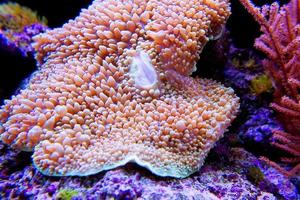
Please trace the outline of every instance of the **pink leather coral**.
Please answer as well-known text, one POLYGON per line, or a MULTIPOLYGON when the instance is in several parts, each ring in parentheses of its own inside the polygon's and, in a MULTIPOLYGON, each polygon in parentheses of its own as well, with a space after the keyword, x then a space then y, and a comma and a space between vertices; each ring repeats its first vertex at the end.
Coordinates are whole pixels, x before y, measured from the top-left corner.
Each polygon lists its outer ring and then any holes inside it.
POLYGON ((208 39, 219 35, 222 27, 230 13, 228 2, 223 0, 193 0, 133 1, 97 0, 87 9, 83 9, 79 17, 58 28, 36 37, 37 58, 41 67, 32 77, 27 87, 10 100, 6 101, 0 112, 2 141, 22 150, 34 150, 33 159, 35 165, 43 173, 49 175, 88 175, 119 166, 132 161, 151 170, 155 174, 162 176, 185 177, 194 172, 201 166, 208 152, 222 135, 235 116, 239 106, 238 99, 231 88, 227 88, 214 81, 205 79, 194 79, 188 76, 192 72, 199 57, 198 55, 208 39))

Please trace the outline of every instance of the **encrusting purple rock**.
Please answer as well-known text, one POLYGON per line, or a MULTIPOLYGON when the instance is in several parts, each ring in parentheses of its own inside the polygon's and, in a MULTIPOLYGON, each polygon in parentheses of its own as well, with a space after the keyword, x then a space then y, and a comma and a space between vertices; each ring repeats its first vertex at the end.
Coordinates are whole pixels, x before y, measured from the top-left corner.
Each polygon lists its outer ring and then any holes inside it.
POLYGON ((272 135, 272 130, 282 130, 282 128, 278 121, 276 120, 274 115, 274 111, 267 107, 261 107, 255 111, 249 116, 248 117, 245 123, 240 127, 238 135, 243 142, 244 144, 257 146, 255 147, 260 148, 273 148, 269 145, 272 141, 271 137, 272 135))
POLYGON ((106 176, 100 181, 90 189, 87 192, 88 199, 94 199, 98 198, 103 199, 111 199, 109 198, 118 199, 122 199, 126 200, 135 199, 141 196, 142 194, 142 187, 140 181, 139 183, 140 177, 140 176, 137 172, 135 175, 131 176, 127 176, 124 174, 115 173, 111 173, 111 175, 110 176, 106 176))
POLYGON ((19 52, 21 55, 25 57, 29 55, 34 55, 35 51, 32 45, 33 41, 33 36, 46 31, 48 28, 47 26, 37 23, 36 24, 32 24, 24 27, 22 31, 13 33, 10 37, 8 37, 4 34, 0 32, 0 45, 2 49, 5 49, 15 53, 19 52))

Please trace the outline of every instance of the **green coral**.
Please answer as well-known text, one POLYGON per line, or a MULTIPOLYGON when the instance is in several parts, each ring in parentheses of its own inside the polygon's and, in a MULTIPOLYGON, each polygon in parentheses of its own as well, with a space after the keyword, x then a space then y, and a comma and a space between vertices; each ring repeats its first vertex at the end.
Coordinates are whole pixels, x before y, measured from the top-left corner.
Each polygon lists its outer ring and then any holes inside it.
POLYGON ((237 55, 237 57, 234 57, 231 61, 232 65, 238 68, 244 68, 251 69, 255 69, 258 65, 253 57, 251 57, 247 60, 244 60, 238 57, 241 55, 237 55))
POLYGON ((243 65, 245 68, 249 68, 253 69, 257 67, 258 66, 254 58, 250 58, 242 64, 245 64, 243 65))
POLYGON ((25 26, 30 25, 36 23, 40 23, 46 25, 47 21, 45 17, 38 17, 37 13, 26 7, 20 6, 19 4, 10 2, 8 3, 0 4, 0 29, 3 30, 10 30, 14 32, 18 32, 22 30, 25 26))
POLYGON ((251 86, 250 87, 251 91, 257 95, 259 95, 266 92, 271 92, 273 85, 272 87, 272 82, 270 78, 266 74, 262 74, 255 77, 250 81, 251 86))
POLYGON ((78 195, 78 191, 71 189, 61 189, 58 193, 56 197, 56 199, 63 200, 71 200, 72 198, 73 197, 77 195, 78 195))
POLYGON ((251 166, 253 167, 249 167, 248 172, 248 177, 250 181, 258 185, 263 179, 264 181, 264 175, 260 168, 255 166, 251 166))
POLYGON ((239 59, 236 57, 234 57, 231 61, 232 64, 236 67, 240 67, 241 65, 240 59, 239 59))

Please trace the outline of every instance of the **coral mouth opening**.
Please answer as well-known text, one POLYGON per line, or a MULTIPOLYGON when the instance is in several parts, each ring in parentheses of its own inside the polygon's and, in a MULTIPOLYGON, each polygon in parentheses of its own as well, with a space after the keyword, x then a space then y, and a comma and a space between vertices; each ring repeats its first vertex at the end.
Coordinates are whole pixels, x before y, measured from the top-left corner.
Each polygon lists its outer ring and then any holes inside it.
POLYGON ((133 79, 137 87, 143 89, 150 89, 156 87, 156 86, 158 82, 158 77, 155 69, 151 62, 150 58, 149 58, 148 54, 143 51, 140 51, 133 59, 130 68, 130 75, 133 79))

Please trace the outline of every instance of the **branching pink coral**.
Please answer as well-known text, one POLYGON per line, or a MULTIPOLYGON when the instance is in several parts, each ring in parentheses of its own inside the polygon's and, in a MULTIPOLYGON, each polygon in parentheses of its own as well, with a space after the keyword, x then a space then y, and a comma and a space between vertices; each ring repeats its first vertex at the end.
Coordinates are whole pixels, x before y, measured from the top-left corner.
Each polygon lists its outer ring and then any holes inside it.
POLYGON ((295 166, 291 171, 287 171, 281 168, 273 162, 269 162, 271 163, 287 175, 291 176, 300 171, 300 0, 291 0, 287 5, 280 7, 277 2, 269 6, 267 5, 261 8, 257 8, 247 0, 240 0, 250 13, 254 16, 256 20, 261 26, 261 30, 263 33, 255 42, 255 47, 264 52, 268 58, 264 60, 263 64, 273 79, 275 86, 274 102, 270 106, 279 113, 281 119, 284 123, 287 132, 278 131, 274 131, 274 138, 277 140, 272 144, 288 152, 295 157, 291 158, 283 158, 283 160, 294 164, 295 166))
POLYGON ((219 35, 223 25, 230 14, 228 2, 219 0, 164 1, 131 1, 97 0, 87 9, 83 9, 79 17, 58 28, 36 37, 37 58, 41 66, 24 90, 5 103, 0 112, 1 120, 1 138, 5 143, 24 150, 34 150, 33 159, 35 165, 43 173, 49 175, 76 175, 83 176, 114 168, 132 161, 149 169, 154 173, 162 176, 185 177, 194 172, 201 166, 208 151, 221 136, 234 118, 239 106, 238 99, 234 94, 233 90, 213 81, 205 79, 194 79, 188 76, 193 70, 204 44, 211 38, 219 35))

